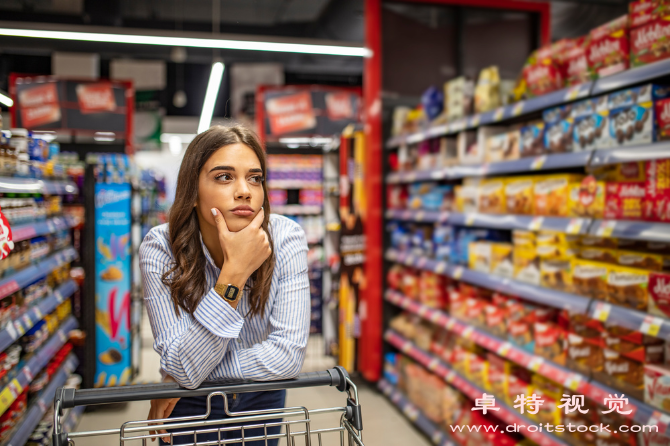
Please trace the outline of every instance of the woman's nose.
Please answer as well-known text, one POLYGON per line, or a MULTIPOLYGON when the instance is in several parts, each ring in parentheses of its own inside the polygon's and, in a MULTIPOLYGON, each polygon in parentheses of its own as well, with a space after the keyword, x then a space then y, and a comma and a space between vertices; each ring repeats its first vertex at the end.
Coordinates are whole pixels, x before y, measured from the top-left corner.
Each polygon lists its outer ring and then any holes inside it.
POLYGON ((251 198, 251 191, 246 181, 246 179, 242 179, 238 181, 237 180, 236 186, 235 197, 239 199, 247 199, 251 198))

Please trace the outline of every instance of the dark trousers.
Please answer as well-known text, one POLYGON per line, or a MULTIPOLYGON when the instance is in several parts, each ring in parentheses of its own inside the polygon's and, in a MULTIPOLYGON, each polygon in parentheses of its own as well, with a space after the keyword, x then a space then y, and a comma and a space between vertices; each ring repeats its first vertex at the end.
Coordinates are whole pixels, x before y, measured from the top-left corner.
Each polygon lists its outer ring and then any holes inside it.
MULTIPOLYGON (((230 413, 281 408, 285 407, 285 390, 245 393, 234 395, 228 395, 228 407, 230 413)), ((181 398, 174 408, 170 418, 205 415, 207 407, 207 396, 181 398)), ((208 420, 227 419, 235 417, 229 417, 225 414, 223 398, 215 395, 211 400, 211 411, 208 420)), ((247 425, 262 424, 281 421, 281 419, 273 419, 250 422, 215 425, 204 427, 188 428, 167 430, 169 432, 188 431, 247 425)), ((194 444, 193 434, 187 435, 174 435, 172 444, 194 444)), ((219 432, 197 434, 196 442, 218 441, 219 432)), ((264 436, 266 431, 262 428, 244 429, 244 438, 264 436)), ((242 438, 241 428, 236 430, 222 431, 220 435, 220 439, 242 438)), ((267 435, 280 434, 281 426, 267 427, 267 435)), ((266 446, 265 441, 254 441, 252 442, 244 442, 245 446, 266 446)), ((277 446, 279 439, 274 439, 267 442, 267 446, 277 446)), ((225 445, 240 445, 242 442, 234 442, 225 445)), ((167 444, 161 440, 161 445, 167 444)))

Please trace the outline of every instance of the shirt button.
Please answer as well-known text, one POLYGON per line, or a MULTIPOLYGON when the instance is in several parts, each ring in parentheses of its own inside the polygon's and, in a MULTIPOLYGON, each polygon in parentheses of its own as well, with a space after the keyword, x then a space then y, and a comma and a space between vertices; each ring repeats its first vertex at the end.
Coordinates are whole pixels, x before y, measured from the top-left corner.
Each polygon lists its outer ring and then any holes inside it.
POLYGON ((239 339, 238 337, 237 342, 241 344, 242 343, 242 339, 240 337, 239 339))

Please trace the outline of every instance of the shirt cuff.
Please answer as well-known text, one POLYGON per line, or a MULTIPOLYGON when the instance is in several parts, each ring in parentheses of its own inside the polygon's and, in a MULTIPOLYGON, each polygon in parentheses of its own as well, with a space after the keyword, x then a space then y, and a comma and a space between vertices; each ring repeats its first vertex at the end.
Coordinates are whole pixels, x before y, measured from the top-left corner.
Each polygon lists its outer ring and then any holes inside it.
POLYGON ((212 288, 203 298, 194 312, 195 319, 210 332, 219 337, 233 339, 238 337, 244 323, 243 317, 234 309, 212 288))

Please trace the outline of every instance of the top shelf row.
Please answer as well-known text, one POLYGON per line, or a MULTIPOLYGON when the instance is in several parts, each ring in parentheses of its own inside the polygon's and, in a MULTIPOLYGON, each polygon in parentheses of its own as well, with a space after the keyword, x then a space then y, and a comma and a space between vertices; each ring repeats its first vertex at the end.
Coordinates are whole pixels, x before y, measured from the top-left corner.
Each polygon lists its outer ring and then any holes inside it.
POLYGON ((387 143, 387 148, 395 148, 405 144, 414 144, 424 140, 457 133, 464 130, 505 121, 536 113, 545 109, 592 96, 598 95, 645 82, 670 74, 670 59, 665 59, 654 63, 631 69, 593 81, 560 90, 544 95, 498 108, 488 112, 477 114, 446 124, 431 126, 425 130, 410 134, 393 137, 387 143))
POLYGON ((0 193, 22 193, 35 194, 58 195, 69 195, 78 193, 78 187, 73 181, 52 181, 26 178, 8 177, 0 177, 0 193))

